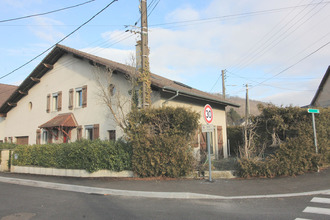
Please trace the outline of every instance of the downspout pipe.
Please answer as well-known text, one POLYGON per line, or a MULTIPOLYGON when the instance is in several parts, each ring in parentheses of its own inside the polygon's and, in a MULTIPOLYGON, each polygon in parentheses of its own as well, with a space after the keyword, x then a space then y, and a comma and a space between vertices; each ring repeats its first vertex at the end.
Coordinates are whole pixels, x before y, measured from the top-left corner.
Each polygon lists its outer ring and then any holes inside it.
POLYGON ((171 97, 162 103, 162 107, 163 105, 164 107, 167 102, 172 100, 178 96, 179 96, 179 90, 177 90, 175 95, 171 97))

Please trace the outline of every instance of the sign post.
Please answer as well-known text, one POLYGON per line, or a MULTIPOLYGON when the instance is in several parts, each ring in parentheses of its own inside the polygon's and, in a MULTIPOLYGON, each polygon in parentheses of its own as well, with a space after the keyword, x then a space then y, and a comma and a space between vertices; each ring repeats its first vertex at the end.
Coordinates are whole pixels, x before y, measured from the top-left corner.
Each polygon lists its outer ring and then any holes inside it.
POLYGON ((211 123, 213 119, 213 112, 212 107, 208 104, 206 105, 205 106, 203 112, 203 116, 207 124, 206 125, 202 125, 202 132, 207 132, 207 146, 208 152, 209 170, 209 179, 210 183, 212 181, 211 166, 211 162, 210 145, 210 132, 213 132, 214 127, 211 124, 211 123))
POLYGON ((319 110, 317 109, 308 109, 308 113, 311 113, 312 115, 313 130, 314 134, 314 141, 316 153, 318 153, 317 138, 316 129, 315 122, 315 118, 314 114, 316 113, 317 115, 319 112, 319 110))

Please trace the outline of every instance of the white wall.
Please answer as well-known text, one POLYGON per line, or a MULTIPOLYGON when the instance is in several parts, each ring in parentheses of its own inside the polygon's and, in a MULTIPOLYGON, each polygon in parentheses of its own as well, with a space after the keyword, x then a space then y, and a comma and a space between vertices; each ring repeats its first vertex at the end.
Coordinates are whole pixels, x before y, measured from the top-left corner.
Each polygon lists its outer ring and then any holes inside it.
MULTIPOLYGON (((99 87, 96 82, 96 74, 100 75, 104 78, 104 72, 101 71, 99 67, 95 67, 91 65, 86 61, 75 58, 70 55, 65 55, 55 63, 53 69, 48 72, 42 77, 40 82, 30 89, 28 95, 24 97, 18 102, 16 107, 9 111, 6 118, 2 121, 0 119, 0 140, 4 140, 5 137, 29 136, 29 144, 36 144, 36 131, 39 126, 53 118, 59 114, 73 112, 78 124, 83 126, 88 125, 99 124, 100 138, 104 140, 108 138, 107 130, 117 130, 116 136, 120 137, 123 133, 115 124, 109 111, 103 103, 99 95, 99 87), (87 85, 87 108, 74 108, 69 111, 69 90, 84 86, 87 85), (62 90, 62 110, 58 112, 56 111, 46 112, 47 98, 47 94, 51 94, 62 90), (32 110, 29 106, 30 101, 32 104, 32 110)), ((130 88, 130 83, 120 74, 112 74, 112 83, 116 85, 116 91, 121 93, 120 101, 130 100, 128 96, 128 91, 130 88)), ((76 132, 72 132, 72 139, 76 140, 76 132)), ((131 104, 126 103, 126 108, 131 104)), ((102 80, 105 84, 107 80, 102 80)), ((83 130, 83 138, 85 133, 83 130)))

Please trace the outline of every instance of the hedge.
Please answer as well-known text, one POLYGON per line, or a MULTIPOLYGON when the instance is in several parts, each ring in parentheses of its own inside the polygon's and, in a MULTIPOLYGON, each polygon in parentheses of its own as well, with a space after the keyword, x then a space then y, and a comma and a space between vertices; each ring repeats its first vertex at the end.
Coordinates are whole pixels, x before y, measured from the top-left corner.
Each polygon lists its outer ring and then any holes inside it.
POLYGON ((17 145, 13 143, 0 143, 0 151, 4 149, 14 149, 17 145))
POLYGON ((159 176, 176 177, 185 176, 193 170, 194 159, 190 145, 192 135, 198 127, 199 114, 188 109, 184 108, 162 107, 164 108, 149 108, 138 111, 132 111, 128 116, 128 126, 125 131, 132 146, 133 151, 132 158, 132 167, 134 172, 141 177, 155 177, 159 176))
POLYGON ((23 145, 17 146, 12 154, 12 164, 18 166, 32 166, 47 167, 69 169, 84 169, 91 173, 103 169, 111 170, 114 171, 131 170, 131 146, 128 144, 122 141, 113 142, 97 140, 91 141, 84 140, 71 143, 59 144, 31 145, 23 145))

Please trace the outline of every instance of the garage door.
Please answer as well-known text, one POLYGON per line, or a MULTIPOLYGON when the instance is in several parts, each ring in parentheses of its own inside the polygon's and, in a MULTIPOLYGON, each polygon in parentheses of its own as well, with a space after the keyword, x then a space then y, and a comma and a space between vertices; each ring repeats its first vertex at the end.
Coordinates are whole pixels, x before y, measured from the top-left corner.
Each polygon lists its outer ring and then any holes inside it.
POLYGON ((24 136, 20 137, 16 137, 17 144, 20 145, 28 145, 28 143, 29 137, 27 136, 24 136))

